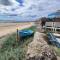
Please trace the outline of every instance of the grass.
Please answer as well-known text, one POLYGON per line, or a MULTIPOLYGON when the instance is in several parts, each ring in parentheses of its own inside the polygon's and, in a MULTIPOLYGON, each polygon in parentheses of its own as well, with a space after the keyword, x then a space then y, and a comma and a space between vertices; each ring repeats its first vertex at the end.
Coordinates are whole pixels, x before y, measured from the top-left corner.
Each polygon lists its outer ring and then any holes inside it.
POLYGON ((60 58, 60 48, 57 48, 56 46, 55 51, 58 57, 59 56, 60 58))
MULTIPOLYGON (((10 36, 6 38, 6 41, 5 41, 0 49, 0 60, 27 60, 25 59, 28 45, 31 41, 32 41, 33 37, 34 36, 28 37, 19 42, 16 41, 16 33, 11 34, 13 35, 8 35, 10 36)), ((26 29, 30 29, 34 31, 35 31, 35 27, 32 26, 32 27, 26 29)))
POLYGON ((32 27, 24 29, 22 30, 31 30, 35 32, 36 27, 34 26, 32 26, 32 27))
POLYGON ((60 48, 59 48, 55 46, 50 45, 50 46, 56 53, 56 55, 60 57, 60 48))

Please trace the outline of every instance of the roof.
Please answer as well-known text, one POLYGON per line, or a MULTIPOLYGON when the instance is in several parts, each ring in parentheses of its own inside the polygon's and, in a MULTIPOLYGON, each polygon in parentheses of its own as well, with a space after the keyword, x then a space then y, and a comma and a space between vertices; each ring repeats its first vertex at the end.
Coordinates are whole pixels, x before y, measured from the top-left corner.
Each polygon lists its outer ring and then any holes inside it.
POLYGON ((60 22, 60 17, 59 17, 47 18, 43 17, 45 18, 42 18, 35 21, 37 22, 41 21, 39 22, 44 21, 47 22, 45 21, 49 22, 53 21, 58 22, 60 22))
POLYGON ((60 10, 56 11, 58 12, 54 12, 48 15, 49 18, 57 17, 56 18, 58 17, 59 19, 60 15, 60 10))

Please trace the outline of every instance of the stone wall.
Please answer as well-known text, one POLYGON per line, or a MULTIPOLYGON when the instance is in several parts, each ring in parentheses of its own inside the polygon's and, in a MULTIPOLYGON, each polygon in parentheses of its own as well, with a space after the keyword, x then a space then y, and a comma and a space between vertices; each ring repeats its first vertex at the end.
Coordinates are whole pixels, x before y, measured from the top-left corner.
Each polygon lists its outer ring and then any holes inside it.
POLYGON ((34 38, 32 42, 28 45, 28 49, 26 57, 26 60, 57 60, 56 54, 55 53, 49 46, 45 40, 45 36, 46 36, 44 33, 36 32, 34 36, 34 38))

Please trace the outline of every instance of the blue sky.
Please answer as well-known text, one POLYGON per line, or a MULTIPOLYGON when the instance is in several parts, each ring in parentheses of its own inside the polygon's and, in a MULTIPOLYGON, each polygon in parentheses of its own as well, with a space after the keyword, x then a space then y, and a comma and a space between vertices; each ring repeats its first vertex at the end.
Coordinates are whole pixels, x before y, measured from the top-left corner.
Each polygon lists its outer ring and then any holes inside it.
POLYGON ((0 0, 0 20, 13 20, 26 21, 30 21, 35 20, 42 17, 47 17, 50 13, 57 12, 55 11, 60 10, 60 0, 0 0))

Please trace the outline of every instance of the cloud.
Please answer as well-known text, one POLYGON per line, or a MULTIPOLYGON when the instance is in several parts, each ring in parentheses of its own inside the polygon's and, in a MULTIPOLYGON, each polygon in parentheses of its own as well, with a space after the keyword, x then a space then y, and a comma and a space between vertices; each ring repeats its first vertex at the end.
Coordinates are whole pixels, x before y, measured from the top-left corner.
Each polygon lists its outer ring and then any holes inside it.
MULTIPOLYGON (((15 14, 22 19, 21 20, 24 20, 25 19, 25 20, 29 20, 30 19, 30 20, 36 19, 36 18, 39 18, 39 17, 44 17, 44 16, 47 17, 49 13, 49 14, 58 10, 60 10, 60 1, 59 0, 6 0, 7 2, 9 2, 9 4, 6 4, 5 2, 4 3, 2 3, 3 1, 5 1, 5 0, 0 0, 0 1, 2 1, 2 2, 0 2, 0 14, 6 14, 7 15, 8 14, 9 15, 9 14, 13 14, 13 15, 15 14), (21 4, 23 4, 21 5, 21 4), (23 6, 22 6, 23 5, 23 6)), ((18 19, 19 19, 19 18, 18 19)))
MULTIPOLYGON (((6 4, 6 2, 4 2, 5 0, 0 0, 1 2, 0 2, 0 13, 8 13, 8 14, 15 14, 17 12, 17 14, 19 14, 23 12, 30 6, 30 3, 28 1, 24 1, 24 3, 23 4, 24 6, 20 6, 21 3, 17 2, 16 0, 8 0, 10 4, 11 3, 11 5, 9 4, 8 5, 5 5, 6 4), (3 1, 4 3, 2 3, 3 1)), ((7 0, 6 0, 7 1, 7 0)))
POLYGON ((1 0, 0 0, 0 4, 5 5, 11 5, 11 1, 10 3, 9 0, 3 0, 5 1, 1 0))
POLYGON ((19 3, 14 0, 0 0, 0 5, 10 6, 11 5, 16 4, 14 3, 18 4, 19 3))
MULTIPOLYGON (((29 18, 26 16, 32 17, 29 15, 34 15, 32 16, 37 15, 37 17, 45 17, 43 16, 47 17, 48 15, 49 14, 58 10, 60 10, 60 5, 59 7, 60 3, 60 2, 56 0, 51 1, 53 0, 36 0, 31 2, 33 2, 33 4, 21 15, 25 17, 25 18, 29 18)), ((35 17, 34 16, 34 18, 35 18, 35 17)))

